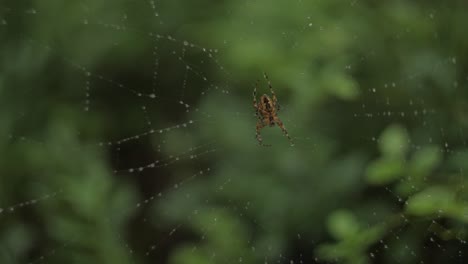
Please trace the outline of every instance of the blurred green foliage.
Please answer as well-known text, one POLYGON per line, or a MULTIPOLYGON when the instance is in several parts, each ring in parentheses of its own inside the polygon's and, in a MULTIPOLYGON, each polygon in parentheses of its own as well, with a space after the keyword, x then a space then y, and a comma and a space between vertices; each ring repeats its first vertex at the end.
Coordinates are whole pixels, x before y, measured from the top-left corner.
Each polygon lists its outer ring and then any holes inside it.
MULTIPOLYGON (((95 0, 65 1, 28 0, 0 2, 0 224, 0 263, 238 263, 303 263, 326 262, 349 263, 461 263, 465 257, 467 210, 465 185, 468 154, 466 140, 468 97, 466 72, 468 35, 463 32, 467 7, 463 1, 307 1, 155 1, 155 8, 145 2, 95 0), (261 130, 269 149, 257 146, 252 101, 253 82, 262 78, 262 71, 268 72, 282 108, 279 114, 297 144, 291 148, 277 127, 261 130), (157 160, 162 164, 145 170, 138 168, 157 160), (137 95, 156 93, 156 100, 137 95), (190 104, 188 113, 183 105, 190 104)), ((261 80, 260 94, 269 92, 265 81, 261 80)))

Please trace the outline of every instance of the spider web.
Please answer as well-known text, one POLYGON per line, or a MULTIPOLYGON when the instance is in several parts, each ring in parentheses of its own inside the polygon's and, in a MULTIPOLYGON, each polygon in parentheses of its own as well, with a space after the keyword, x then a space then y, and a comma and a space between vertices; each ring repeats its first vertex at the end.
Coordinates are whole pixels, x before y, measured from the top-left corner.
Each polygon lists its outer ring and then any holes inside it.
POLYGON ((462 263, 466 252, 464 172, 466 145, 464 112, 466 100, 462 36, 454 29, 446 42, 442 29, 451 25, 449 17, 460 18, 463 14, 452 14, 457 2, 449 8, 427 3, 374 4, 369 1, 268 2, 260 1, 191 3, 186 1, 96 1, 80 1, 69 3, 32 1, 0 5, 0 34, 5 36, 0 83, 4 121, 0 146, 5 156, 0 201, 0 263, 231 263, 305 263, 326 262, 349 263, 462 263), (255 119, 251 101, 253 85, 260 78, 259 95, 269 92, 261 73, 267 70, 283 110, 279 114, 296 144, 293 148, 277 127, 262 129, 262 136, 270 148, 260 148, 255 140, 255 119))

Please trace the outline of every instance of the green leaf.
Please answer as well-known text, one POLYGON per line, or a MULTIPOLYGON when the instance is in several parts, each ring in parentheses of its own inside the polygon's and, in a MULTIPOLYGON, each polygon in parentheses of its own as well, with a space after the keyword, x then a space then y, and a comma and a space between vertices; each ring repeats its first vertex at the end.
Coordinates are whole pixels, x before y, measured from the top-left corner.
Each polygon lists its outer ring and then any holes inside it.
POLYGON ((193 245, 189 244, 190 245, 184 245, 180 247, 175 250, 175 253, 172 254, 170 258, 169 263, 174 264, 200 264, 207 263, 208 260, 209 262, 210 256, 205 253, 204 251, 198 250, 193 250, 196 246, 197 245, 193 245))
POLYGON ((434 186, 426 189, 412 196, 408 201, 406 207, 406 211, 412 215, 421 216, 426 216, 434 214, 438 214, 445 215, 451 212, 456 207, 455 196, 455 192, 446 187, 438 186, 434 186))
POLYGON ((330 232, 337 240, 341 240, 352 237, 358 233, 359 229, 359 225, 355 217, 350 211, 340 210, 333 213, 330 217, 328 221, 328 227, 330 232))
POLYGON ((379 141, 379 146, 380 150, 384 156, 397 157, 403 157, 407 151, 408 145, 409 137, 405 128, 399 125, 392 125, 386 129, 382 134, 379 141))
POLYGON ((351 100, 356 99, 359 95, 359 90, 357 85, 355 81, 350 77, 346 75, 339 73, 331 71, 324 74, 325 79, 324 84, 327 88, 327 90, 334 94, 336 96, 343 100, 351 100))
POLYGON ((372 162, 368 167, 366 173, 366 178, 369 183, 377 185, 383 185, 391 182, 397 179, 403 175, 404 165, 404 161, 399 159, 379 159, 372 162))
POLYGON ((418 177, 422 177, 426 176, 441 162, 442 158, 441 152, 437 147, 433 146, 428 146, 416 152, 413 157, 410 163, 410 171, 413 176, 418 177))

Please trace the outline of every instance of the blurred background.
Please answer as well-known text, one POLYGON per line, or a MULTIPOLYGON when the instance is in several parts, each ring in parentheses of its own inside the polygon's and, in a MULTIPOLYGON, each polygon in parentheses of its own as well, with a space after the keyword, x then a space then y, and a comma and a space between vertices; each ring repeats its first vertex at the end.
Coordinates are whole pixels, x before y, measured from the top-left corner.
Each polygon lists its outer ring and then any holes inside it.
POLYGON ((85 0, 65 1, 53 0, 1 1, 0 7, 0 263, 168 263, 173 264, 238 263, 464 263, 467 258, 468 194, 466 190, 468 107, 468 35, 465 31, 467 5, 465 1, 419 1, 327 0, 305 1, 228 0, 174 1, 85 0), (253 85, 259 79, 258 96, 270 93, 263 72, 268 74, 281 106, 279 114, 295 144, 291 146, 278 127, 266 127, 261 131, 264 142, 272 147, 260 147, 255 138, 256 119, 252 101, 253 85))

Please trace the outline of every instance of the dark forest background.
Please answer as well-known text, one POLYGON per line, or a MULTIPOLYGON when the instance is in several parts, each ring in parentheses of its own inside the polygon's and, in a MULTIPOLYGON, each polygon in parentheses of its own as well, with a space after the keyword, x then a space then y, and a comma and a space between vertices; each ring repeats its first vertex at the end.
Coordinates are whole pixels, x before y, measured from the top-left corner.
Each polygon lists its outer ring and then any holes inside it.
POLYGON ((174 1, 83 0, 77 1, 42 0, 12 1, 0 1, 0 263, 169 263, 173 264, 224 263, 463 263, 468 257, 466 246, 468 215, 466 183, 468 111, 468 35, 466 31, 468 5, 463 1, 349 1, 327 0, 305 1, 228 0, 174 1), (277 126, 261 130, 264 139, 271 147, 259 147, 255 139, 255 118, 252 103, 253 84, 260 79, 259 94, 269 93, 262 72, 266 71, 282 105, 279 114, 295 143, 292 148, 277 126))

